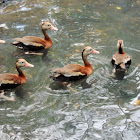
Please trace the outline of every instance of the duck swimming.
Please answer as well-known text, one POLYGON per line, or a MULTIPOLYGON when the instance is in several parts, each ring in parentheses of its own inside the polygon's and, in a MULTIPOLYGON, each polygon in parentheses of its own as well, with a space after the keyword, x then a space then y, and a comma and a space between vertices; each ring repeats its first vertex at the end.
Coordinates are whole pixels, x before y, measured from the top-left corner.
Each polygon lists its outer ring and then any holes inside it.
POLYGON ((52 72, 53 72, 53 77, 52 75, 53 80, 63 82, 67 82, 74 81, 82 79, 91 75, 93 71, 93 69, 90 63, 88 62, 87 57, 89 55, 93 53, 98 54, 99 52, 94 50, 94 49, 89 46, 88 46, 84 48, 82 52, 82 57, 84 64, 83 66, 78 64, 69 64, 61 68, 54 69, 52 72))
POLYGON ((43 21, 41 26, 42 32, 44 35, 44 39, 39 37, 33 36, 27 36, 20 38, 16 38, 12 39, 14 40, 12 44, 16 46, 20 49, 26 50, 29 51, 35 51, 44 50, 42 49, 48 50, 53 44, 53 43, 51 39, 48 35, 47 32, 49 29, 57 31, 55 30, 59 30, 53 26, 50 22, 43 21))
POLYGON ((16 63, 16 68, 18 72, 18 74, 6 73, 4 73, 0 74, 0 91, 3 93, 0 93, 0 96, 6 99, 7 100, 12 100, 8 98, 9 97, 4 96, 4 91, 6 90, 15 88, 22 84, 25 84, 27 80, 26 76, 24 74, 21 69, 21 67, 33 67, 35 66, 29 63, 24 59, 18 59, 18 61, 16 63))
POLYGON ((131 59, 129 55, 124 52, 124 47, 123 40, 118 40, 117 46, 118 50, 118 51, 117 53, 113 55, 111 62, 113 66, 114 70, 113 68, 113 72, 112 76, 117 78, 118 79, 123 79, 124 76, 131 64, 131 59))

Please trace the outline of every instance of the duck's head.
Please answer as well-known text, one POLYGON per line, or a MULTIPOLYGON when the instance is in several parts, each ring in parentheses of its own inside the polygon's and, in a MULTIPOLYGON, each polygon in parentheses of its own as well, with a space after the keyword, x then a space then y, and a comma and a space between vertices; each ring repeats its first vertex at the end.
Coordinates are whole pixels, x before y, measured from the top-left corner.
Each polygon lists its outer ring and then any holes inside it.
POLYGON ((88 56, 89 54, 96 53, 94 54, 99 54, 99 51, 94 50, 92 47, 88 46, 84 48, 82 54, 82 56, 88 56))
POLYGON ((118 40, 117 46, 118 50, 121 49, 123 50, 124 47, 123 40, 118 40))
POLYGON ((21 67, 33 67, 35 66, 29 63, 24 59, 18 59, 16 63, 16 66, 21 67))
POLYGON ((42 21, 42 29, 44 30, 48 30, 49 29, 57 31, 58 29, 51 24, 51 23, 46 21, 42 21))

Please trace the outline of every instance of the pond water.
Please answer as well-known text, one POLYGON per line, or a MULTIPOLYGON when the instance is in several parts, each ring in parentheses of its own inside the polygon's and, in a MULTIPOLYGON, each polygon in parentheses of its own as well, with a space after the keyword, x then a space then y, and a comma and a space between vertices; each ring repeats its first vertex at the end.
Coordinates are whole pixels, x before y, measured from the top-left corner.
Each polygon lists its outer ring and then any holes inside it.
POLYGON ((135 106, 130 104, 131 100, 137 96, 140 92, 140 68, 140 51, 139 46, 140 42, 139 21, 139 11, 140 2, 136 0, 100 0, 96 1, 90 0, 33 0, 11 0, 0 5, 0 38, 7 42, 4 44, 0 44, 0 73, 7 72, 16 73, 15 63, 18 58, 23 58, 36 66, 33 68, 27 68, 23 70, 28 79, 27 83, 20 88, 9 92, 8 96, 15 97, 16 101, 14 102, 10 102, 0 99, 0 136, 2 140, 57 140, 116 140, 136 140, 140 139, 140 106, 135 106), (50 72, 53 68, 61 67, 69 63, 77 63, 82 65, 81 52, 83 48, 88 45, 101 52, 99 53, 101 54, 89 56, 88 59, 92 65, 94 70, 93 74, 87 79, 88 84, 96 79, 96 82, 92 84, 92 87, 83 89, 80 84, 72 85, 73 90, 65 89, 54 90, 51 86, 53 81, 49 78, 50 72), (22 51, 17 50, 14 46, 11 45, 12 39, 16 37, 22 37, 28 35, 43 37, 42 33, 40 29, 40 24, 42 20, 49 20, 54 26, 58 28, 58 31, 47 31, 53 42, 53 46, 49 51, 46 60, 42 61, 41 56, 23 55, 22 51), (110 63, 113 54, 117 53, 117 39, 124 39, 125 51, 132 57, 132 64, 125 78, 121 81, 113 79, 109 76, 112 70, 110 63))

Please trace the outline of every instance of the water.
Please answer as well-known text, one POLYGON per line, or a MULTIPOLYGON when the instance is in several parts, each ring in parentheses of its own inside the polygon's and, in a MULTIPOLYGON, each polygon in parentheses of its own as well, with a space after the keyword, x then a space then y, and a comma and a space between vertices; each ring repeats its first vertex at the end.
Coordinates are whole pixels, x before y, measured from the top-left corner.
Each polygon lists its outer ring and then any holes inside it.
POLYGON ((8 43, 0 45, 0 73, 5 72, 9 72, 16 73, 14 62, 19 58, 24 58, 29 62, 35 65, 35 67, 23 69, 28 79, 28 82, 20 88, 15 91, 11 91, 8 95, 16 98, 16 102, 8 102, 1 99, 0 104, 0 136, 2 140, 6 140, 10 139, 19 140, 31 139, 38 140, 52 140, 56 139, 73 140, 115 140, 136 140, 140 139, 140 123, 139 119, 140 115, 140 107, 130 104, 131 100, 140 93, 140 84, 139 80, 140 76, 139 63, 140 56, 139 58, 140 51, 139 46, 140 42, 139 37, 139 13, 138 9, 140 5, 139 1, 123 0, 114 1, 104 0, 97 1, 87 0, 86 1, 80 0, 77 1, 73 0, 69 1, 63 0, 52 0, 48 1, 44 0, 12 0, 0 5, 0 25, 3 24, 0 28, 0 38, 6 41, 8 43), (95 49, 101 51, 99 55, 88 56, 88 58, 94 69, 93 73, 87 80, 88 83, 97 79, 96 83, 93 83, 91 88, 83 89, 80 84, 72 85, 73 90, 78 91, 76 92, 69 90, 53 90, 49 87, 53 81, 49 77, 51 69, 63 66, 69 63, 74 63, 83 64, 81 57, 81 51, 87 45, 92 47, 95 49), (27 56, 10 44, 13 38, 31 35, 43 37, 40 28, 41 20, 49 20, 54 26, 58 28, 58 31, 47 31, 54 44, 52 48, 49 51, 46 61, 42 61, 41 56, 27 56), (107 76, 111 73, 112 69, 110 62, 112 56, 117 50, 116 45, 118 39, 124 39, 125 51, 132 57, 132 64, 127 75, 123 81, 118 81, 107 76))

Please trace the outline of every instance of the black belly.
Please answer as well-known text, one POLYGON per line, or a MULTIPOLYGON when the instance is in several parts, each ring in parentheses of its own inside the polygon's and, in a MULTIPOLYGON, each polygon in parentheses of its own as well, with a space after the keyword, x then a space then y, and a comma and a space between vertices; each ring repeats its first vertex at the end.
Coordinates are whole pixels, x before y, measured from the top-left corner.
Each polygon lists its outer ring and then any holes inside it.
POLYGON ((15 88, 19 86, 21 84, 1 84, 0 86, 0 90, 6 90, 15 88))
POLYGON ((63 82, 72 82, 80 80, 85 78, 86 77, 88 76, 86 75, 73 76, 67 77, 63 75, 61 75, 57 77, 53 77, 53 80, 63 82))
POLYGON ((36 51, 44 49, 44 46, 37 46, 29 45, 25 45, 21 42, 13 45, 18 46, 16 47, 23 50, 32 51, 36 51))

